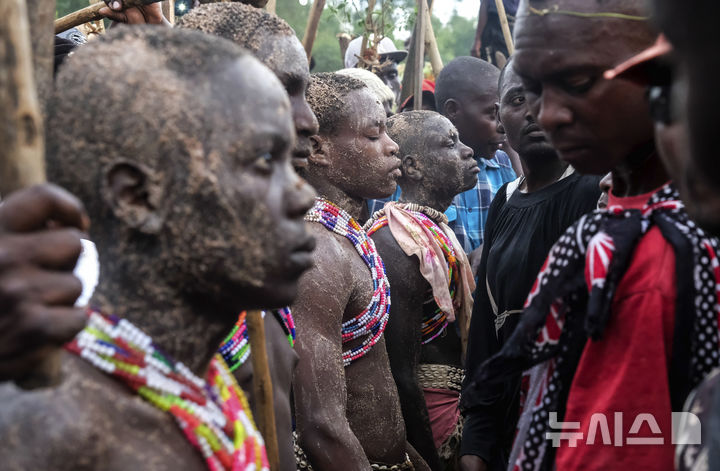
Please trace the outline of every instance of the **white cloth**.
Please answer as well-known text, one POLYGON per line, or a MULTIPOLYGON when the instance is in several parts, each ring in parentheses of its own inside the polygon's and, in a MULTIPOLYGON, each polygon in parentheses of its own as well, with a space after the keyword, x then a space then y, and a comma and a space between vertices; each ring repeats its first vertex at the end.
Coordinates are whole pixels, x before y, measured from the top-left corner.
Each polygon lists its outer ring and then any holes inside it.
POLYGON ((88 240, 82 239, 83 248, 74 270, 74 275, 81 280, 83 287, 82 293, 75 303, 76 306, 86 306, 95 290, 99 279, 99 264, 98 253, 95 244, 88 240))

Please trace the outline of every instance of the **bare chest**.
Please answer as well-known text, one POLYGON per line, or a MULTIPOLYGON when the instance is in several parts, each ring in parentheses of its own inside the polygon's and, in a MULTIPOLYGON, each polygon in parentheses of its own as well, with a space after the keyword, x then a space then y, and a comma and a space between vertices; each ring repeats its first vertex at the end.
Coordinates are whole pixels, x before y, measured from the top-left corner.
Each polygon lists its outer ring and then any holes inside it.
POLYGON ((348 303, 343 316, 343 322, 351 319, 359 315, 370 305, 373 295, 374 289, 372 276, 369 267, 361 257, 354 250, 351 252, 346 252, 347 256, 344 262, 347 268, 351 281, 351 291, 348 303))

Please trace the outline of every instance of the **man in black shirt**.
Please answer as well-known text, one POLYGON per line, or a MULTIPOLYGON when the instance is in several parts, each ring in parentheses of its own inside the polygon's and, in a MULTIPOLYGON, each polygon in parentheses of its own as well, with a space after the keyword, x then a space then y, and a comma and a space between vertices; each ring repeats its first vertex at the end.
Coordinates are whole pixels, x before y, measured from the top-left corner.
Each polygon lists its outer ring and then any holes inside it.
MULTIPOLYGON (((529 112, 520 78, 513 70, 511 61, 506 66, 499 78, 500 102, 497 106, 499 130, 504 132, 510 145, 520 155, 524 176, 503 186, 497 194, 489 210, 482 257, 477 276, 477 284, 467 353, 466 378, 472 378, 476 369, 501 348, 516 326, 526 298, 551 247, 567 228, 582 215, 595 209, 600 193, 597 177, 578 175, 567 163, 563 162, 529 112)), ((464 384, 461 405, 464 409, 465 423, 461 448, 461 465, 463 471, 505 470, 517 420, 520 384, 519 377, 499 388, 479 390, 464 384)))

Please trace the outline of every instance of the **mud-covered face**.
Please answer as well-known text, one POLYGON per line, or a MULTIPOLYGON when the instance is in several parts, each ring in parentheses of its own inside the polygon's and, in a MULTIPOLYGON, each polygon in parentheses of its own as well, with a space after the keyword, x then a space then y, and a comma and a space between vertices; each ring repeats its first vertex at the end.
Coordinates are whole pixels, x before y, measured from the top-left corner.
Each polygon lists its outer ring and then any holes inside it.
POLYGON ((477 175, 480 171, 473 156, 472 149, 460 142, 457 130, 448 119, 439 114, 428 119, 424 127, 426 157, 420 157, 427 161, 423 173, 423 178, 432 180, 430 187, 434 189, 435 194, 451 197, 473 188, 477 182, 477 175))
MULTIPOLYGON (((614 168, 630 155, 652 142, 652 128, 644 87, 625 79, 607 81, 602 73, 650 45, 647 29, 643 24, 633 28, 611 27, 609 20, 590 20, 563 15, 533 15, 526 11, 519 13, 516 28, 516 51, 513 65, 522 80, 528 105, 532 114, 547 134, 562 158, 583 173, 602 175, 614 168)), ((582 0, 568 0, 560 6, 575 11, 587 11, 587 5, 582 0)))
POLYGON ((366 88, 349 92, 345 99, 346 111, 333 135, 323 137, 325 151, 332 160, 327 178, 336 186, 352 197, 368 199, 388 197, 396 190, 397 180, 401 175, 397 144, 387 135, 385 110, 371 91, 366 88))
POLYGON ((296 142, 292 154, 292 163, 295 168, 303 168, 308 166, 308 158, 312 149, 310 137, 318 133, 318 122, 306 99, 306 93, 310 80, 310 73, 306 54, 299 40, 293 35, 271 34, 262 34, 260 39, 262 44, 256 56, 274 72, 284 87, 289 97, 296 134, 296 142))
POLYGON ((306 232, 303 217, 312 204, 314 191, 297 176, 291 165, 290 156, 294 133, 287 94, 272 73, 253 58, 245 57, 228 66, 213 77, 212 103, 204 110, 198 110, 198 118, 208 121, 210 132, 191 158, 187 179, 185 201, 173 201, 165 242, 172 247, 173 257, 184 259, 183 267, 195 276, 184 279, 187 291, 207 294, 216 291, 219 298, 236 298, 239 306, 247 309, 288 305, 295 298, 299 276, 311 266, 314 241, 306 232))

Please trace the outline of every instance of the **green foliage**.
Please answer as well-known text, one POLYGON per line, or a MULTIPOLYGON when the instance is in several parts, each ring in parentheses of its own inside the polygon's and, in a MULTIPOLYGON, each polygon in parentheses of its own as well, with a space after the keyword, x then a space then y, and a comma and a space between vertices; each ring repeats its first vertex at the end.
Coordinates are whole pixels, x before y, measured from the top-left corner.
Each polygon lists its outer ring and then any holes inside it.
POLYGON ((469 55, 472 46, 474 41, 477 22, 477 18, 468 19, 460 16, 455 12, 448 22, 444 27, 437 18, 433 16, 432 22, 439 50, 444 64, 456 57, 469 55))
POLYGON ((90 4, 88 0, 56 0, 56 17, 61 17, 78 10, 88 6, 90 4))
MULTIPOLYGON (((318 33, 313 48, 313 55, 316 65, 312 72, 325 72, 338 70, 343 68, 343 61, 340 55, 340 49, 336 35, 343 31, 339 20, 335 13, 327 7, 322 14, 318 29, 318 33)), ((278 0, 276 9, 277 15, 286 20, 295 31, 299 39, 302 40, 311 8, 312 1, 310 0, 306 6, 301 6, 297 0, 278 0)))

